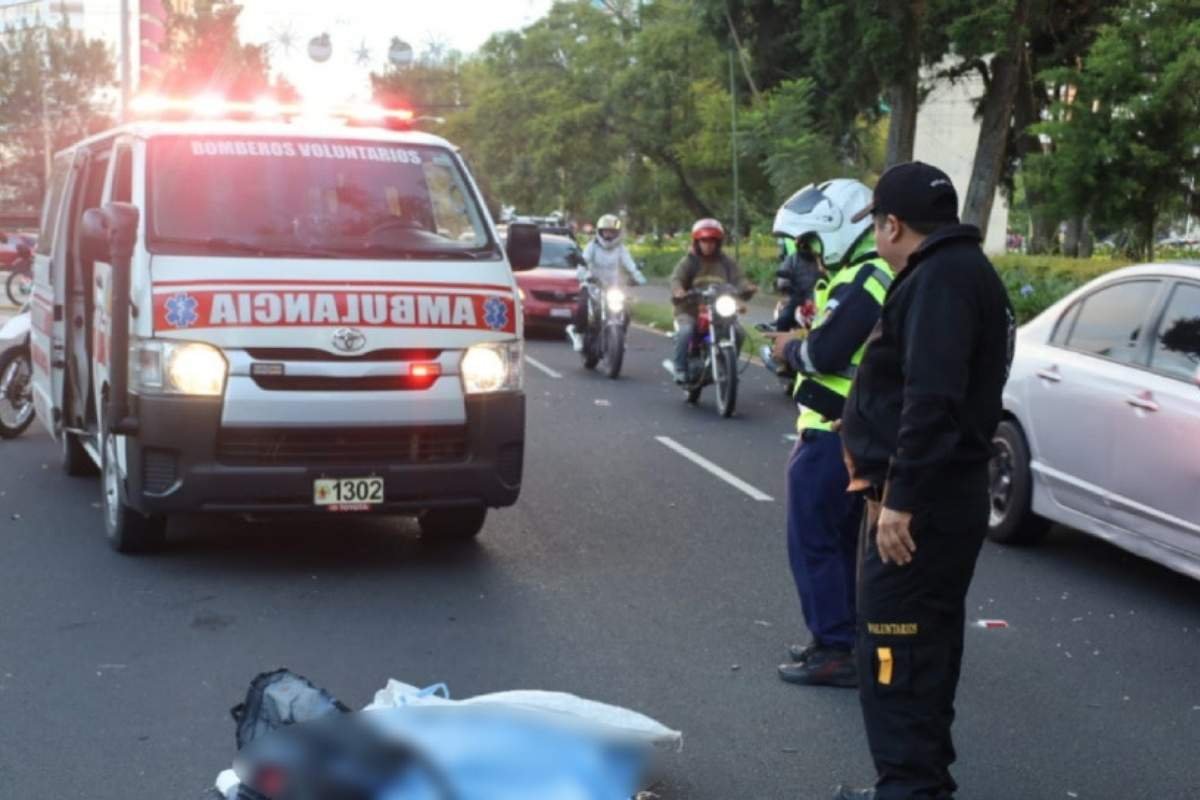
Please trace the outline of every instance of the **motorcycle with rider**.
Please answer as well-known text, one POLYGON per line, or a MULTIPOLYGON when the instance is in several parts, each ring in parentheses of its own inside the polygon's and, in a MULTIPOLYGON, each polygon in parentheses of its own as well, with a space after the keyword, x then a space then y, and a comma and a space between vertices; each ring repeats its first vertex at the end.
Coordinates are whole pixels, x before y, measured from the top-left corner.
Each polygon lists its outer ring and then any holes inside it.
POLYGON ((757 287, 746 278, 737 262, 721 250, 726 232, 719 221, 706 217, 693 225, 689 251, 676 266, 671 278, 671 287, 675 327, 674 358, 663 362, 665 367, 683 390, 689 403, 696 404, 704 387, 712 383, 717 389, 717 408, 722 417, 731 417, 736 408, 739 356, 745 336, 737 317, 745 310, 742 302, 753 296, 757 287))
POLYGON ((577 269, 581 289, 573 320, 566 332, 574 350, 579 353, 585 369, 592 369, 602 362, 607 376, 614 379, 619 376, 623 363, 626 333, 630 322, 629 298, 625 290, 626 275, 628 281, 638 285, 646 284, 646 278, 624 244, 621 219, 616 214, 605 214, 596 223, 596 235, 583 250, 583 263, 577 269))

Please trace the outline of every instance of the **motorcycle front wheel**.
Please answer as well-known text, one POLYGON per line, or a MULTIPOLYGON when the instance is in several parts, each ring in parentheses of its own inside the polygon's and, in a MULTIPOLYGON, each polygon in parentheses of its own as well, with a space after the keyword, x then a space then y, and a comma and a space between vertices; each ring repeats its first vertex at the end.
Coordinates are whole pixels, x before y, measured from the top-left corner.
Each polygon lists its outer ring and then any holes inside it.
POLYGON ((714 354, 713 363, 713 375, 717 396, 716 400, 718 413, 724 418, 732 417, 736 406, 738 382, 737 353, 731 347, 719 347, 714 354))
POLYGON ((6 283, 6 293, 11 303, 20 308, 27 302, 32 291, 32 278, 28 273, 21 271, 14 271, 9 274, 6 283))
POLYGON ((0 358, 0 438, 9 439, 19 436, 30 426, 34 417, 34 409, 31 386, 31 366, 28 349, 24 347, 12 348, 0 358))
POLYGON ((624 328, 619 325, 607 325, 605 332, 604 358, 606 365, 606 374, 611 379, 618 378, 622 367, 625 345, 625 335, 624 328))

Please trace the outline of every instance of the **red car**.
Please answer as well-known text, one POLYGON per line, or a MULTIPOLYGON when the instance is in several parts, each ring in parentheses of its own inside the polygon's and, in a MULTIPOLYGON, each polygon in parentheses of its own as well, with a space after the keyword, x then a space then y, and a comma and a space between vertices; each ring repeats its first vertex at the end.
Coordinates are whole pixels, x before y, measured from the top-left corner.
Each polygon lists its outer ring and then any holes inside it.
POLYGON ((543 234, 541 258, 538 267, 532 270, 516 273, 515 277, 520 291, 525 322, 527 326, 555 325, 561 327, 571 322, 580 289, 576 268, 583 263, 582 251, 573 240, 564 236, 543 234))

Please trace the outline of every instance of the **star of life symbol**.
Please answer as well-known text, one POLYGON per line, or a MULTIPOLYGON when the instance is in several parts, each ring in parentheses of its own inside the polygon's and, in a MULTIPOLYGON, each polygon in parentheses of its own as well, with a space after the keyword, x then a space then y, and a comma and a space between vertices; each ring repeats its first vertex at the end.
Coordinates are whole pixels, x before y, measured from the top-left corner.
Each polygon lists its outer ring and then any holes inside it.
POLYGON ((197 311, 199 300, 185 292, 180 292, 170 297, 166 302, 166 322, 174 328, 187 328, 197 323, 199 318, 197 311))
POLYGON ((508 310, 507 305, 501 297, 494 296, 487 299, 484 304, 484 320, 488 327, 494 330, 501 330, 508 324, 508 310))

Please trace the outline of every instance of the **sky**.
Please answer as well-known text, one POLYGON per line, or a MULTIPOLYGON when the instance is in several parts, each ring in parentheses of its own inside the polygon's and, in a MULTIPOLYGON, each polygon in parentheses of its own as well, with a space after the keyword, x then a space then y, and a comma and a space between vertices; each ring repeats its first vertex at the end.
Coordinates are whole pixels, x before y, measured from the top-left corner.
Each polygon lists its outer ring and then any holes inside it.
POLYGON ((332 101, 369 97, 369 72, 385 70, 391 38, 398 37, 409 43, 419 55, 434 41, 466 53, 479 48, 494 32, 523 28, 545 14, 553 0, 241 0, 243 7, 239 28, 244 43, 270 43, 272 68, 289 79, 307 99, 328 99, 332 101), (327 62, 319 64, 312 61, 307 54, 309 40, 323 33, 329 33, 334 52, 327 62))

